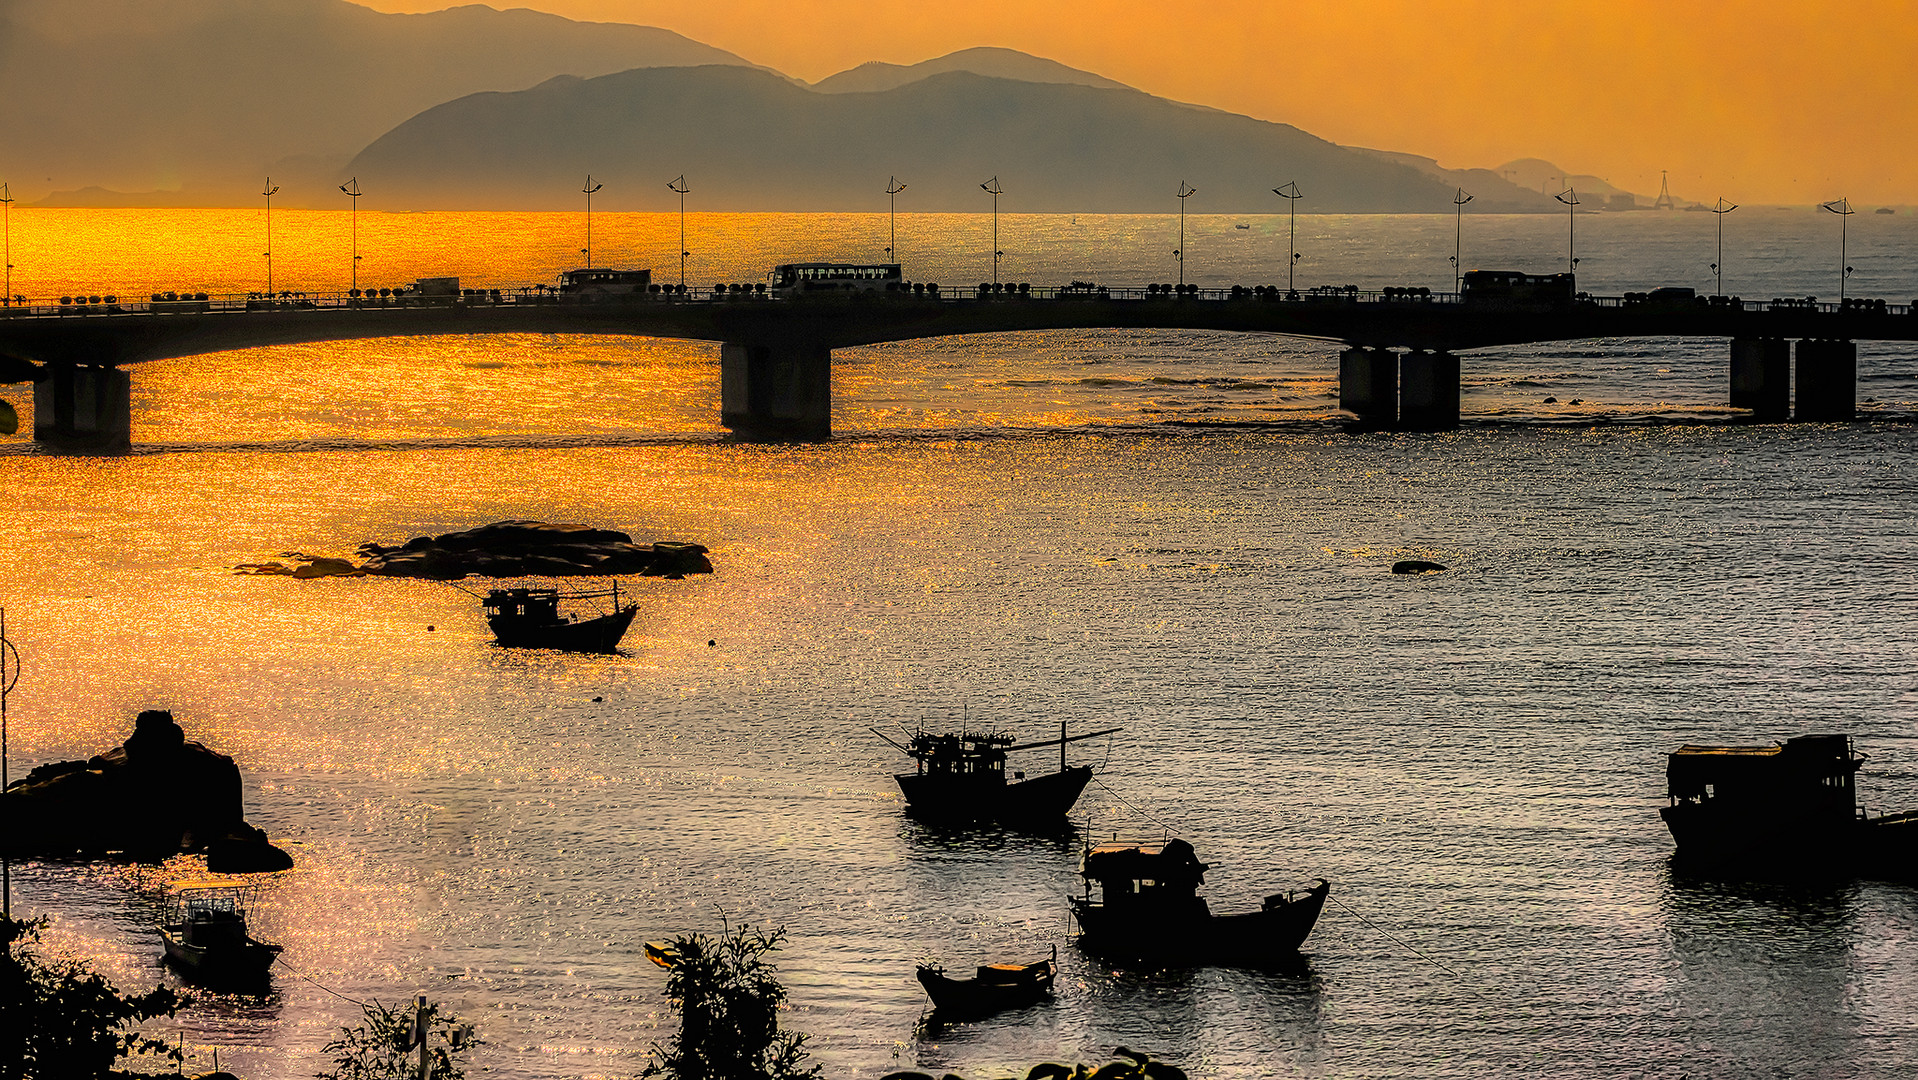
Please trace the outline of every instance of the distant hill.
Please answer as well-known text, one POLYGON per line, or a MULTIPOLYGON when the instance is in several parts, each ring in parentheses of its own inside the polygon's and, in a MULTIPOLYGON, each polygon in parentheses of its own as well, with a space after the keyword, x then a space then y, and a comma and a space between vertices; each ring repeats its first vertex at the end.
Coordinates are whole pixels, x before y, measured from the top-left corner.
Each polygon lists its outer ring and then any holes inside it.
POLYGON ((890 90, 938 74, 961 70, 983 76, 1030 82, 1071 84, 1114 89, 1133 89, 1124 84, 1053 61, 1010 49, 980 46, 911 65, 898 65, 874 61, 828 77, 812 85, 813 90, 825 93, 876 92, 890 90))
MULTIPOLYGON (((977 185, 996 173, 1005 189, 1002 211, 1168 212, 1176 183, 1185 179, 1203 193, 1191 209, 1212 212, 1275 212, 1284 204, 1270 189, 1296 179, 1312 212, 1447 211, 1453 186, 1412 166, 1333 144, 1287 125, 1173 103, 1135 90, 1009 80, 953 70, 873 93, 820 93, 763 71, 737 67, 643 69, 589 79, 561 77, 521 92, 475 94, 428 110, 376 140, 348 168, 395 206, 414 208, 571 208, 586 172, 608 182, 601 206, 660 210, 674 205, 664 182, 683 171, 697 192, 697 205, 735 210, 851 210, 872 208, 874 183, 893 174, 913 184, 912 209, 979 211, 988 204, 977 185)), ((1545 196, 1492 181, 1480 197, 1482 210, 1543 210, 1557 207, 1545 196)))
MULTIPOLYGON (((0 166, 23 205, 60 189, 107 188, 180 203, 239 205, 272 171, 290 206, 329 193, 334 172, 367 143, 426 108, 479 90, 520 90, 561 74, 592 76, 656 65, 746 65, 742 58, 664 30, 632 25, 581 23, 535 12, 470 6, 422 15, 385 14, 337 0, 0 0, 0 166)), ((92 201, 112 200, 113 192, 95 192, 92 201)))

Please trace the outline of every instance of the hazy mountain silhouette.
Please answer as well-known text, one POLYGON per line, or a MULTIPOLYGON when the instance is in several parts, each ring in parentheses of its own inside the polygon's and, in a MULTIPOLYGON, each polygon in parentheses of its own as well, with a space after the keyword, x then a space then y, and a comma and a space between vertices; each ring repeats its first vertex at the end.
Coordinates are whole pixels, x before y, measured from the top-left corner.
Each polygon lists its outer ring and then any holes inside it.
MULTIPOLYGON (((708 66, 636 70, 592 79, 561 77, 522 92, 477 94, 430 109, 378 139, 351 163, 349 171, 382 191, 386 205, 414 208, 571 208, 586 172, 607 183, 598 203, 610 209, 662 209, 676 205, 664 182, 683 172, 697 191, 696 206, 736 210, 871 210, 875 185, 894 174, 912 183, 912 209, 979 211, 988 205, 977 184, 997 173, 1006 191, 1002 211, 1169 212, 1180 179, 1201 189, 1192 211, 1276 212, 1285 205, 1270 189, 1296 179, 1311 211, 1444 211, 1450 208, 1453 186, 1408 165, 1330 143, 1290 126, 1171 102, 1135 90, 1027 82, 948 71, 881 92, 820 93, 756 69, 708 66)), ((1547 196, 1490 181, 1477 208, 1525 210, 1556 207, 1547 196)))
POLYGON ((292 203, 303 198, 295 174, 304 171, 318 185, 371 140, 424 109, 474 91, 526 88, 559 74, 598 75, 655 65, 746 64, 740 57, 664 30, 631 25, 582 23, 521 9, 504 12, 474 5, 419 16, 383 14, 339 0, 0 0, 0 150, 15 196, 29 202, 50 190, 95 186, 134 192, 187 189, 186 201, 239 205, 271 169, 292 203))
POLYGON ((875 61, 832 75, 811 85, 813 90, 829 93, 874 92, 889 90, 938 74, 954 71, 964 71, 983 76, 1041 83, 1061 83, 1116 89, 1133 89, 1124 84, 1047 59, 1005 48, 979 47, 959 51, 913 65, 898 65, 875 61))

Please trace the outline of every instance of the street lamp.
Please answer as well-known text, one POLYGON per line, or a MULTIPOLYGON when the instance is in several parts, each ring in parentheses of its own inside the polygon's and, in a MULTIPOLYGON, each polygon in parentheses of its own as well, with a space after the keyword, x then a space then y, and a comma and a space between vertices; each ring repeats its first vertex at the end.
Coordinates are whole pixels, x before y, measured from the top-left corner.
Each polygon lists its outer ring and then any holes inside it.
POLYGON ((906 189, 908 185, 897 181, 896 177, 889 177, 889 184, 886 192, 889 196, 889 212, 890 240, 886 250, 888 261, 896 263, 899 261, 896 252, 896 195, 906 189))
POLYGON ((1568 207, 1568 273, 1575 273, 1579 261, 1575 255, 1575 220, 1576 206, 1580 204, 1574 188, 1568 188, 1553 197, 1568 207))
POLYGON ((1728 204, 1721 194, 1714 206, 1709 208, 1716 216, 1717 230, 1717 260, 1711 265, 1716 278, 1716 295, 1721 297, 1725 296, 1722 284, 1722 231, 1724 216, 1738 208, 1737 204, 1728 204))
POLYGON ((1296 201, 1303 197, 1295 181, 1280 188, 1273 189, 1274 193, 1288 200, 1290 212, 1288 273, 1288 296, 1295 292, 1294 279, 1294 268, 1300 256, 1296 249, 1296 201))
POLYGON ((998 285, 1000 261, 1004 253, 999 247, 998 214, 998 200, 1003 191, 996 176, 979 186, 993 196, 993 283, 998 285))
POLYGON ((358 295, 357 272, 360 256, 357 249, 357 202, 363 193, 359 188, 356 176, 346 184, 340 186, 340 190, 351 197, 352 215, 352 243, 353 247, 352 264, 352 286, 353 294, 358 295))
POLYGON ((10 209, 13 199, 10 195, 10 184, 0 182, 0 232, 4 232, 5 294, 0 296, 0 306, 11 306, 13 294, 11 286, 11 272, 13 268, 10 257, 10 209))
POLYGON ((1178 262, 1179 274, 1179 283, 1182 287, 1185 282, 1184 272, 1185 228, 1185 200, 1196 193, 1197 188, 1191 188, 1181 179, 1178 191, 1180 214, 1180 246, 1174 253, 1178 262))
POLYGON ((1841 290, 1840 297, 1842 305, 1846 295, 1846 282, 1853 269, 1847 262, 1847 241, 1848 217, 1855 212, 1849 205, 1848 198, 1838 200, 1821 204, 1822 209, 1841 216, 1841 290))
POLYGON ((1461 186, 1452 201, 1455 207, 1455 253, 1451 260, 1455 273, 1455 294, 1462 291, 1462 206, 1473 200, 1474 196, 1465 192, 1461 186))
POLYGON ((271 184, 269 175, 266 180, 263 192, 266 208, 266 250, 265 254, 267 273, 267 298, 271 299, 274 294, 271 243, 272 239, 271 224, 271 197, 281 189, 271 184))
MULTIPOLYGON (((5 609, 0 607, 0 791, 5 791, 7 784, 7 744, 6 699, 19 675, 19 656, 17 650, 5 635, 5 609)), ((10 859, 0 853, 0 915, 11 918, 10 895, 10 859)))
POLYGON ((589 173, 581 190, 585 197, 586 248, 582 249, 582 253, 585 257, 585 268, 591 269, 591 195, 603 188, 603 183, 595 185, 589 173))
POLYGON ((679 215, 680 219, 680 283, 682 290, 685 283, 685 272, 686 262, 689 252, 686 248, 685 233, 685 195, 690 191, 682 173, 675 181, 668 184, 669 190, 675 191, 679 195, 680 207, 679 215))

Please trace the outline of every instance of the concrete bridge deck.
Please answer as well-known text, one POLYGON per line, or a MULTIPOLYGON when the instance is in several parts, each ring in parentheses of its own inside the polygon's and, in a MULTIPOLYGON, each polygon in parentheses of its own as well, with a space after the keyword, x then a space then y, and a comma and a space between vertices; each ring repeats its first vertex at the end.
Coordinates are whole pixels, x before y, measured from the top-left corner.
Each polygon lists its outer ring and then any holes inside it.
POLYGON ((1764 419, 1782 419, 1791 411, 1790 342, 1797 341, 1801 418, 1844 419, 1853 415, 1856 340, 1918 340, 1918 307, 1867 300, 1825 305, 1805 300, 1741 301, 1723 298, 1654 301, 1639 297, 1582 297, 1566 306, 1531 308, 1410 291, 1196 289, 1180 294, 1154 289, 1042 288, 1021 292, 872 292, 784 299, 730 289, 585 300, 540 290, 470 290, 462 295, 224 297, 167 301, 118 299, 0 309, 0 379, 36 381, 36 439, 80 445, 124 445, 127 375, 120 367, 140 362, 271 345, 385 337, 526 333, 653 336, 721 342, 722 422, 743 435, 819 439, 830 435, 830 352, 836 348, 928 337, 1032 330, 1124 328, 1216 330, 1297 336, 1341 343, 1341 405, 1366 422, 1426 428, 1457 425, 1458 351, 1535 342, 1622 337, 1731 338, 1730 401, 1764 419))

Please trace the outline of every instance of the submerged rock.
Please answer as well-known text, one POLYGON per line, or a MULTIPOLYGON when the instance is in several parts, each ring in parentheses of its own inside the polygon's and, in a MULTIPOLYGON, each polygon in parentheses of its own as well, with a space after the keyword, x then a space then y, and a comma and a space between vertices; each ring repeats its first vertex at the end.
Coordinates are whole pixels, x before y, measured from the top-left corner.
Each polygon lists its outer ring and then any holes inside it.
POLYGON ((140 859, 159 860, 181 852, 208 852, 210 869, 222 872, 258 872, 290 868, 291 858, 268 842, 265 833, 243 821, 240 773, 233 759, 188 739, 168 711, 150 710, 138 714, 133 732, 121 746, 85 761, 57 762, 39 766, 0 795, 0 819, 10 823, 0 838, 0 848, 12 857, 90 855, 118 852, 140 859), (212 866, 213 853, 221 852, 222 867, 212 866))
POLYGON ((1391 569, 1392 574, 1419 574, 1443 572, 1448 571, 1448 567, 1434 562, 1419 560, 1402 560, 1394 563, 1391 569))

